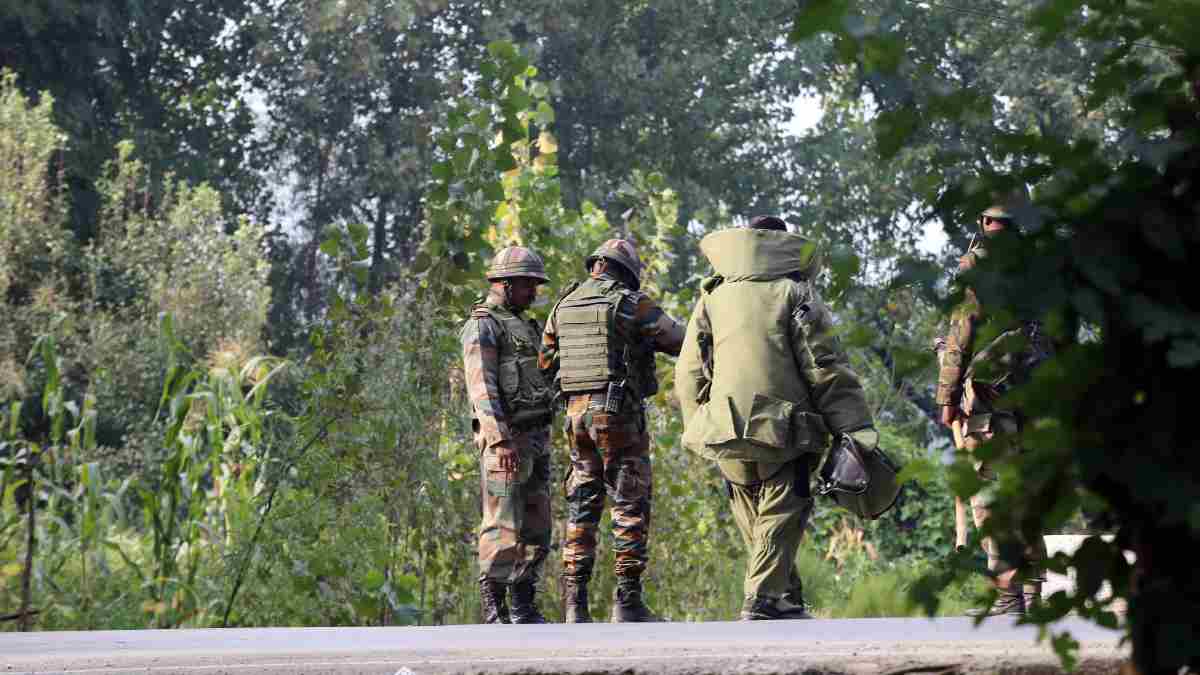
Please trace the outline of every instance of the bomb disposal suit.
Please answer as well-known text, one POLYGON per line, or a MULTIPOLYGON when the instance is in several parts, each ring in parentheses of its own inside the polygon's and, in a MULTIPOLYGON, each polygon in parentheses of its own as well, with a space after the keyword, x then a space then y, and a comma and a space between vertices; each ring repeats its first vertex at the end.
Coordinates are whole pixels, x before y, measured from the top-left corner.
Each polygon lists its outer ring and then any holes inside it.
POLYGON ((700 243, 716 274, 705 280, 687 329, 687 337, 676 366, 675 385, 685 424, 683 446, 717 463, 725 479, 733 513, 749 554, 744 586, 743 619, 807 618, 793 565, 813 504, 808 477, 834 434, 848 434, 864 448, 873 449, 878 439, 861 385, 833 331, 833 318, 811 281, 820 269, 814 246, 797 233, 754 229, 733 229, 709 234, 700 243))

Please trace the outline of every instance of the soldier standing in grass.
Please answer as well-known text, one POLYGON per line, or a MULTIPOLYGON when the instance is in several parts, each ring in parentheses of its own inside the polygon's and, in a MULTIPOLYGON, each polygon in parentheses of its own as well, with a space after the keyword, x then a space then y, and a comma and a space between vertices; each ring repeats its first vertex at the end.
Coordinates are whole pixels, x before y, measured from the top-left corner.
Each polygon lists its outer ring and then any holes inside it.
POLYGON ((699 245, 716 273, 702 282, 702 294, 692 313, 686 339, 675 370, 675 388, 681 404, 685 429, 681 442, 688 449, 716 462, 725 480, 733 514, 749 553, 744 586, 743 620, 809 619, 794 562, 813 507, 809 474, 828 445, 830 433, 849 438, 865 451, 876 449, 878 438, 864 391, 834 333, 832 315, 819 296, 812 280, 820 269, 814 246, 798 234, 789 233, 780 218, 759 216, 747 227, 707 235, 699 245))
POLYGON ((464 372, 473 414, 473 428, 481 466, 482 514, 478 554, 482 605, 485 623, 546 623, 535 602, 537 582, 551 541, 549 426, 552 420, 552 393, 537 365, 540 329, 535 320, 521 316, 536 298, 538 286, 548 281, 541 258, 530 249, 513 246, 498 251, 486 275, 491 285, 487 296, 475 305, 461 332, 464 372), (506 605, 507 590, 511 590, 511 613, 506 605))
MULTIPOLYGON (((961 449, 971 454, 980 478, 992 485, 997 479, 994 462, 975 459, 974 454, 986 441, 1001 444, 999 458, 1020 451, 1021 411, 1000 399, 1005 391, 1027 380, 1032 369, 1050 354, 1050 346, 1037 321, 1017 320, 987 344, 978 344, 979 328, 990 320, 972 288, 966 288, 963 302, 953 313, 941 356, 936 402, 941 408, 941 424, 953 429, 961 449)), ((996 603, 986 609, 971 613, 975 615, 1022 614, 1040 599, 1042 580, 1041 564, 1045 557, 1045 546, 1042 537, 1022 546, 1018 532, 1008 537, 986 537, 982 541, 993 583, 999 593, 996 603)), ((987 243, 1001 237, 1017 235, 1012 212, 1007 206, 993 206, 982 212, 979 221, 984 243, 972 246, 959 262, 959 272, 971 269, 987 256, 987 243)), ((975 527, 981 527, 990 518, 990 486, 970 498, 975 527)))
POLYGON ((589 277, 569 288, 550 315, 543 336, 541 365, 566 398, 566 430, 572 462, 566 488, 569 516, 563 555, 563 582, 567 623, 590 623, 587 588, 595 563, 597 531, 607 493, 611 502, 617 584, 611 621, 616 622, 658 621, 642 600, 641 577, 646 567, 652 491, 651 463, 643 400, 657 391, 654 352, 678 355, 684 329, 639 289, 642 264, 632 243, 616 238, 602 244, 585 262, 589 277))

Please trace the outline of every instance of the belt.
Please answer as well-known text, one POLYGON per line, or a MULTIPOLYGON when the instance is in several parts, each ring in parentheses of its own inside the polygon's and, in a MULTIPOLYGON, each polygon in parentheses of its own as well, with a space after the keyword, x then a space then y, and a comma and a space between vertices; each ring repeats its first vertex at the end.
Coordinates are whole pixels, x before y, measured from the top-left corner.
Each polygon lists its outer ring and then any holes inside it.
MULTIPOLYGON (((590 412, 604 412, 607 406, 608 398, 606 393, 589 394, 590 398, 586 409, 590 412)), ((621 405, 617 414, 633 413, 641 409, 643 405, 641 399, 632 399, 627 393, 623 398, 621 405)))

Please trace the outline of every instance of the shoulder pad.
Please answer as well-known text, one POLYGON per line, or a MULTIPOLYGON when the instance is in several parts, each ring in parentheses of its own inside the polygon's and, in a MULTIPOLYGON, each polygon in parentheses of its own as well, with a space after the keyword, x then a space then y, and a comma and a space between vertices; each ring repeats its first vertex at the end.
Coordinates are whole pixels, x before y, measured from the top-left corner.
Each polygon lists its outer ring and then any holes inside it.
POLYGON ((581 284, 581 282, 577 280, 572 282, 560 293, 559 298, 559 302, 560 302, 573 292, 578 289, 581 284))

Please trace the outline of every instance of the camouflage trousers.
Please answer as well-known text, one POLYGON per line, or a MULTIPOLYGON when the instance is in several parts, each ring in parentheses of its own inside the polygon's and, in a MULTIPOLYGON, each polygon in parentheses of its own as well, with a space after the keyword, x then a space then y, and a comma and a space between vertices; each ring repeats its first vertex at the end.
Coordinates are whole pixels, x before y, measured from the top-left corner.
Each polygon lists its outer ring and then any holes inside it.
POLYGON ((652 491, 651 459, 643 412, 614 415, 588 409, 589 396, 577 396, 568 401, 565 429, 570 446, 571 466, 566 482, 566 496, 569 512, 563 555, 563 575, 586 580, 591 577, 596 557, 597 534, 606 496, 611 500, 611 517, 614 539, 615 574, 619 576, 640 577, 647 565, 652 491))
MULTIPOLYGON (((762 596, 777 599, 790 592, 800 595, 801 581, 795 569, 795 560, 814 505, 809 488, 808 457, 803 457, 785 464, 771 477, 747 486, 725 480, 733 515, 748 552, 743 591, 746 597, 762 596)), ((753 469, 743 473, 754 475, 753 469)))
POLYGON ((482 524, 479 531, 478 558, 481 579, 491 579, 509 584, 529 580, 536 581, 550 547, 552 528, 549 490, 550 462, 548 429, 519 434, 514 441, 520 453, 519 470, 514 474, 503 471, 493 448, 481 451, 482 524))
MULTIPOLYGON (((1039 583, 1044 575, 1042 568, 1046 555, 1044 539, 1038 536, 1035 542, 1020 543, 1020 534, 1012 532, 1012 536, 984 537, 982 547, 987 555, 989 571, 998 576, 1020 568, 1024 568, 1026 581, 1039 583)), ((1014 415, 998 412, 968 417, 964 424, 963 448, 974 456, 976 450, 989 441, 1002 444, 999 457, 1020 451, 1020 428, 1014 415)), ((970 498, 973 520, 977 529, 990 519, 992 511, 993 490, 989 484, 970 498)), ((987 483, 993 484, 999 479, 991 462, 976 460, 975 465, 978 476, 987 483)))

